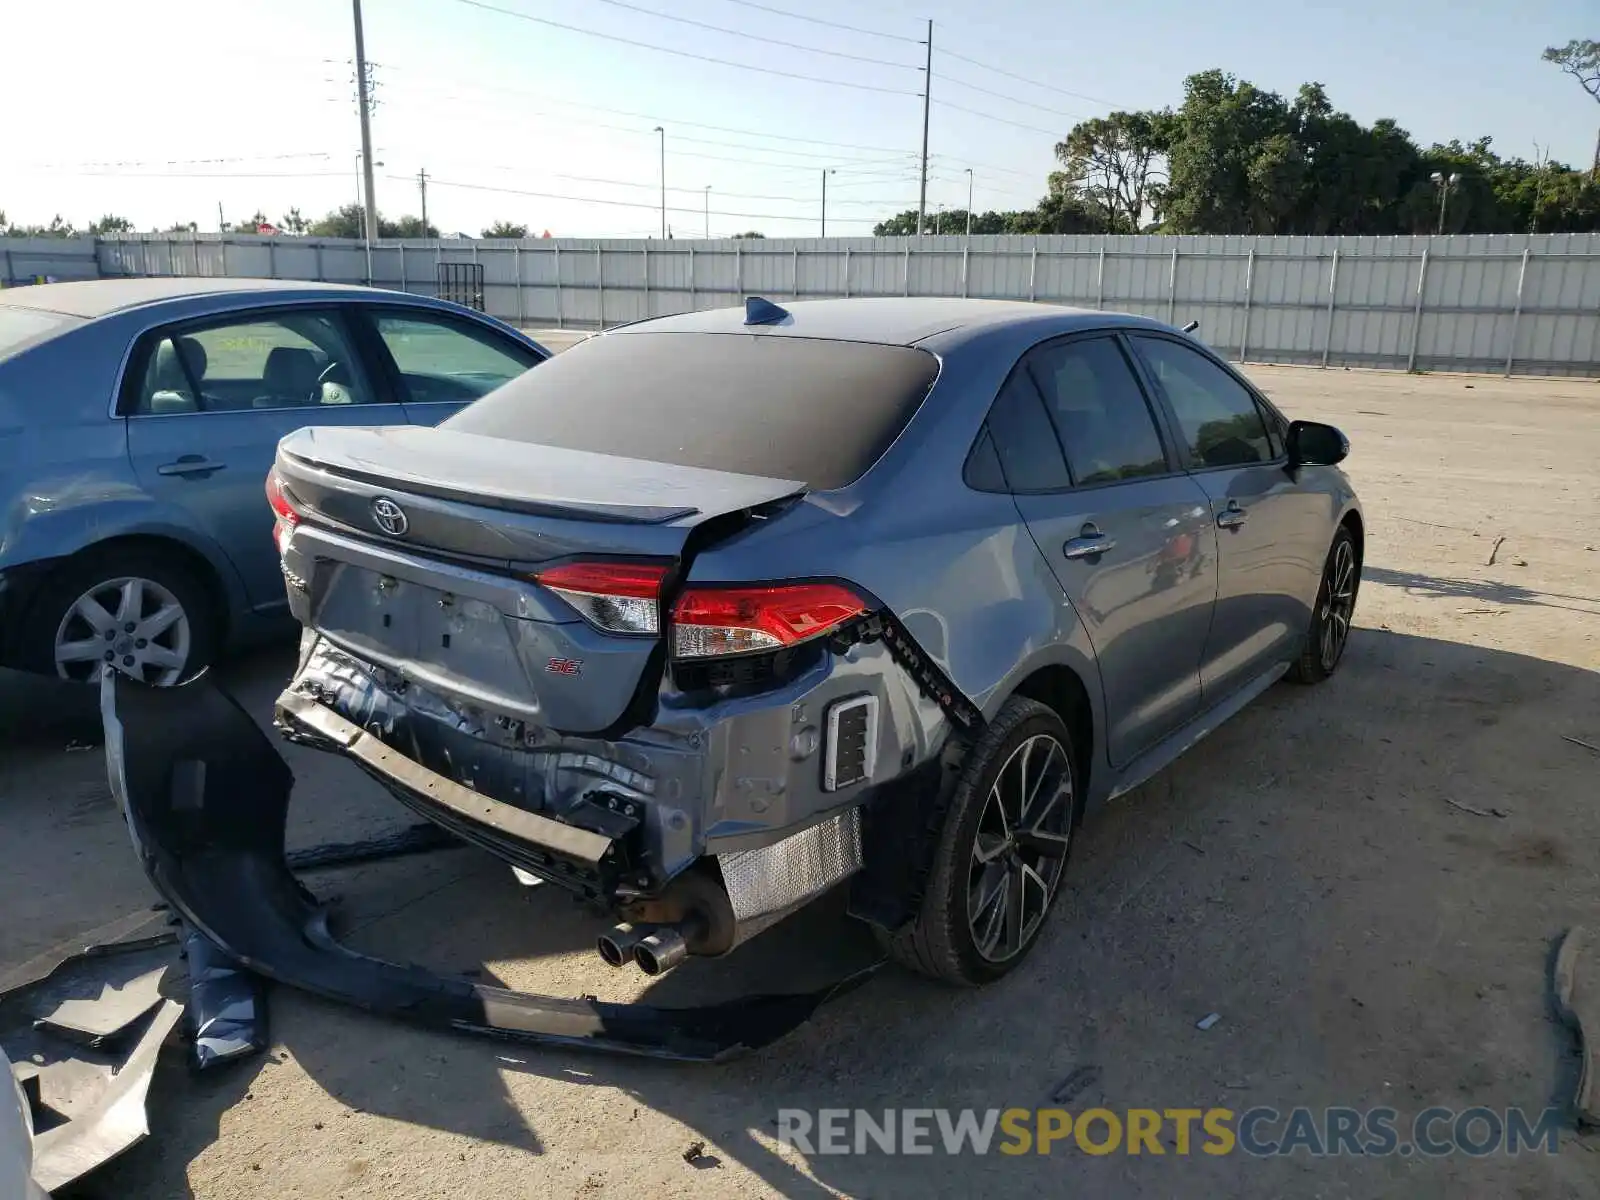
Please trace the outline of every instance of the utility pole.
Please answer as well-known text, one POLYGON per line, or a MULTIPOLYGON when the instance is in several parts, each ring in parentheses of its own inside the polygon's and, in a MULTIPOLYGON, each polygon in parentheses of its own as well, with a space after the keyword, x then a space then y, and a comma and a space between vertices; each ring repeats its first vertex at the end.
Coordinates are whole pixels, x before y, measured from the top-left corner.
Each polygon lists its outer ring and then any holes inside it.
POLYGON ((923 235, 925 227, 929 122, 930 108, 932 37, 933 23, 930 18, 927 22, 926 60, 923 97, 924 101, 918 222, 917 232, 919 237, 923 235))
POLYGON ((711 189, 711 185, 705 185, 704 191, 705 197, 705 216, 704 237, 709 241, 709 200, 711 189))
POLYGON ((965 169, 969 182, 969 192, 967 210, 965 236, 970 239, 972 231, 973 182, 973 169, 969 167, 965 169))
POLYGON ((426 198, 427 177, 425 169, 419 169, 418 175, 422 230, 422 235, 425 239, 429 236, 427 215, 426 198))
POLYGON ((219 233, 226 233, 226 223, 224 218, 223 205, 219 200, 218 207, 219 233))
POLYGON ((822 186, 821 237, 826 237, 826 198, 827 178, 829 174, 836 173, 836 169, 825 167, 822 171, 822 186))
POLYGON ((352 0, 355 38, 355 47, 364 189, 364 235, 370 249, 370 242, 378 237, 376 206, 374 190, 374 167, 371 142, 370 117, 370 92, 364 46, 361 0, 352 0))
POLYGON ((660 180, 661 236, 665 240, 668 235, 665 175, 665 142, 664 127, 658 126, 653 129, 660 135, 660 180))

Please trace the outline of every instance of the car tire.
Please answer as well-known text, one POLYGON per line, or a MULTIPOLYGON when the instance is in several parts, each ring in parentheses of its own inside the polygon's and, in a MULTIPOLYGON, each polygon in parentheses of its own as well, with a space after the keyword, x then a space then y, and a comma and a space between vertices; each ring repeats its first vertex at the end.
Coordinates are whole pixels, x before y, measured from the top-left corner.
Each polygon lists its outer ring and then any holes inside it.
POLYGON ((1301 654, 1291 667, 1288 677, 1291 681, 1308 685, 1322 682, 1332 675, 1342 660, 1348 642, 1355 603, 1360 584, 1361 562, 1356 550, 1354 538, 1348 527, 1341 525, 1335 535, 1328 554, 1301 654))
POLYGON ((144 681, 164 686, 189 680, 210 665, 216 655, 221 624, 212 593, 193 568, 176 553, 157 547, 127 545, 88 551, 69 560, 44 579, 21 621, 13 657, 25 671, 82 682, 93 681, 108 662, 144 681), (123 618, 106 630, 102 617, 86 618, 80 605, 92 597, 105 615, 123 618), (58 659, 58 643, 78 647, 81 655, 62 664, 58 659), (82 652, 91 640, 106 644, 92 659, 82 652))
POLYGON ((965 757, 949 803, 920 908, 912 921, 894 932, 877 931, 889 956, 913 971, 949 983, 972 987, 997 980, 1016 967, 1034 946, 1058 892, 1082 809, 1082 794, 1077 785, 1079 756, 1066 726, 1054 710, 1034 700, 1013 695, 965 757), (1018 823, 1015 804, 1007 804, 1019 765, 1035 786, 1051 793, 1048 811, 1040 794, 1018 823), (1014 841, 1014 825, 1035 826, 1027 845, 1014 841), (999 919, 998 945, 988 939, 999 919))

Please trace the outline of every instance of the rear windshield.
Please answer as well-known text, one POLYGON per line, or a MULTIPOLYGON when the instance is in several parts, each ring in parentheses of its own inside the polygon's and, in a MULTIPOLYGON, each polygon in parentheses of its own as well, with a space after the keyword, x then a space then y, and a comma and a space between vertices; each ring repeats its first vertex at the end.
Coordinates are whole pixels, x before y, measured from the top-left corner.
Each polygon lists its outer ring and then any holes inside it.
POLYGON ((802 481, 815 490, 842 487, 858 479, 892 443, 915 413, 938 372, 938 360, 926 351, 907 347, 760 334, 640 333, 596 337, 561 353, 486 396, 443 424, 457 431, 672 464, 802 481))
POLYGON ((0 360, 51 334, 81 322, 78 318, 56 313, 0 304, 0 360))

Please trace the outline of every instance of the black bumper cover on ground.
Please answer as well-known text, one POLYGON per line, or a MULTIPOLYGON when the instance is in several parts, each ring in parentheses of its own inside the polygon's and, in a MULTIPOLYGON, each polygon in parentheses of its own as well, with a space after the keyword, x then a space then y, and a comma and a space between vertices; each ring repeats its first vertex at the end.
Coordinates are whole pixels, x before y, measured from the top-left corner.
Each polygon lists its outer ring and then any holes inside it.
POLYGON ((326 911, 290 872, 285 857, 285 827, 293 775, 266 734, 232 697, 204 677, 177 688, 153 689, 106 670, 101 695, 109 778, 146 874, 172 907, 242 965, 271 979, 371 1011, 428 1025, 508 1039, 682 1060, 715 1061, 769 1044, 807 1020, 821 1004, 866 980, 873 967, 817 991, 750 997, 703 1007, 669 1008, 539 996, 475 984, 357 954, 337 943, 327 929, 326 911))

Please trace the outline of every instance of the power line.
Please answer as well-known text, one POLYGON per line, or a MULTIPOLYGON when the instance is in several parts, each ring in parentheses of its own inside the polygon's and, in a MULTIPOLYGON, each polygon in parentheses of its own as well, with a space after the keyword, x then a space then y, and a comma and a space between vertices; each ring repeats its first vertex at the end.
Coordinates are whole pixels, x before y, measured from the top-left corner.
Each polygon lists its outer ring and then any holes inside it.
MULTIPOLYGON (((655 191, 660 187, 659 183, 597 177, 577 176, 559 172, 550 172, 552 178, 655 191)), ((726 198, 766 200, 799 203, 809 203, 809 197, 797 197, 793 195, 752 194, 714 189, 716 195, 726 198)), ((884 205, 898 202, 887 198, 868 199, 855 198, 845 198, 837 203, 884 205)), ((667 187, 666 191, 701 196, 704 189, 697 187, 667 187)), ((463 167, 485 169, 484 164, 460 163, 463 167)), ((486 168, 511 170, 516 168, 486 168)), ((872 181, 879 184, 883 181, 872 181)), ((434 182, 431 176, 429 182, 434 182)))
POLYGON ((959 60, 1017 81, 1079 99, 1113 108, 1119 107, 1115 102, 1041 82, 948 50, 941 50, 941 55, 959 60))
POLYGON ((51 173, 75 177, 112 177, 126 179, 258 179, 271 178, 294 179, 332 177, 349 177, 346 171, 295 172, 168 172, 100 170, 58 170, 51 173))
POLYGON ((799 51, 906 70, 918 70, 913 65, 809 46, 796 45, 787 41, 682 17, 629 3, 625 0, 600 0, 600 2, 631 11, 697 28, 799 51))
POLYGON ((1059 131, 1044 128, 995 116, 991 114, 941 100, 932 102, 938 106, 962 112, 999 123, 1034 132, 1042 133, 1052 137, 1060 137, 1059 131))
MULTIPOLYGON (((576 103, 525 90, 485 84, 472 84, 476 90, 529 98, 558 106, 636 118, 656 124, 704 129, 781 141, 803 143, 835 148, 878 152, 901 153, 901 148, 838 142, 772 133, 743 127, 730 127, 596 105, 576 103)), ((404 74, 409 68, 387 67, 388 71, 398 69, 404 74)))
POLYGON ((1084 115, 1083 113, 1062 110, 1023 99, 1004 93, 974 85, 957 78, 942 74, 939 81, 943 84, 952 85, 1054 115, 1075 119, 1084 115))
MULTIPOLYGON (((660 211, 661 205, 645 201, 635 202, 558 194, 480 184, 440 180, 430 176, 430 183, 435 186, 561 201, 660 211)), ((810 220, 810 213, 792 214, 752 213, 709 210, 710 215, 743 219, 788 220, 810 220)), ((684 207, 668 206, 666 211, 703 215, 707 210, 699 206, 684 207)), ((842 218, 855 223, 872 222, 873 217, 842 218)), ((411 177, 392 176, 389 178, 406 179, 411 177)))
POLYGON ((684 51, 570 25, 487 3, 482 0, 455 0, 461 4, 549 27, 615 42, 657 52, 747 71, 837 87, 844 87, 883 94, 916 96, 920 93, 874 85, 812 76, 684 51))
POLYGON ((162 160, 116 160, 64 163, 49 163, 21 164, 19 169, 98 168, 147 167, 152 166, 193 166, 218 165, 303 159, 328 159, 332 156, 326 152, 299 152, 290 154, 162 160))
POLYGON ((868 29, 785 10, 754 2, 754 0, 727 0, 727 2, 755 10, 796 20, 864 35, 921 45, 923 40, 914 37, 868 29))

